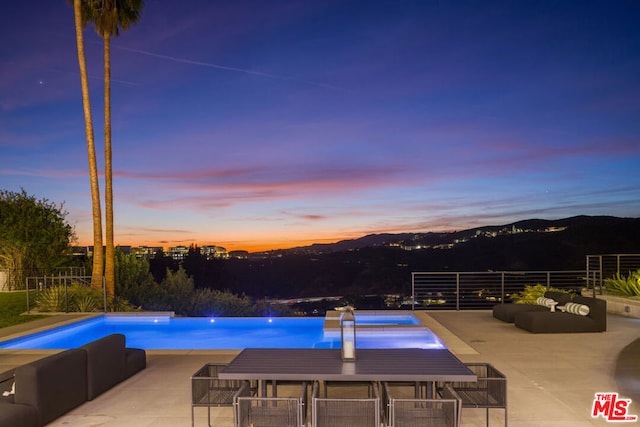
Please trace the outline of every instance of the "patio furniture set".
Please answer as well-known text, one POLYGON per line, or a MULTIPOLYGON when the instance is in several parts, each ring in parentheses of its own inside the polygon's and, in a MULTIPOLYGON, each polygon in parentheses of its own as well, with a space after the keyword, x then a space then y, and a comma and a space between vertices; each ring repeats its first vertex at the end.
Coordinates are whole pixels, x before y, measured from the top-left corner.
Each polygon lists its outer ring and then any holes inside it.
POLYGON ((573 296, 567 293, 547 291, 544 296, 538 299, 538 304, 518 304, 514 303, 500 304, 493 307, 493 317, 508 323, 513 323, 518 327, 533 333, 563 333, 586 332, 604 332, 607 328, 607 304, 605 300, 577 295, 573 296))
POLYGON ((115 385, 137 373, 146 367, 146 354, 144 350, 126 347, 124 334, 112 334, 75 349, 69 349, 17 367, 12 375, 2 382, 4 392, 0 397, 0 427, 42 427, 88 400, 92 400, 115 385))
POLYGON ((356 427, 453 426, 459 426, 463 408, 484 408, 488 425, 490 408, 504 409, 504 424, 507 426, 506 377, 490 364, 464 364, 446 349, 359 349, 357 361, 344 362, 340 356, 340 349, 269 349, 247 348, 227 365, 206 364, 192 376, 192 425, 195 425, 195 407, 206 407, 208 411, 208 424, 211 425, 210 407, 233 406, 235 426, 323 427, 350 426, 356 427))

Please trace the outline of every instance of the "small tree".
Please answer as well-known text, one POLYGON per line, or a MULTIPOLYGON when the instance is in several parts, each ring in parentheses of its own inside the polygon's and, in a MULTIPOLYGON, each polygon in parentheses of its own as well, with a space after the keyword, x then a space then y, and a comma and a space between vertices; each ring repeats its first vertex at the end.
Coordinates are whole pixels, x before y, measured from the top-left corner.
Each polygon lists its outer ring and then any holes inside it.
POLYGON ((136 306, 142 306, 145 301, 145 297, 153 294, 154 288, 158 286, 154 281, 149 269, 149 261, 144 258, 138 258, 132 254, 127 255, 116 249, 115 275, 116 281, 116 298, 124 299, 136 306))
POLYGON ((57 205, 45 199, 38 200, 33 196, 28 195, 24 189, 20 192, 13 192, 5 190, 0 190, 0 268, 12 270, 16 285, 24 283, 24 275, 46 274, 51 273, 54 268, 64 265, 70 258, 70 243, 75 240, 74 230, 66 221, 67 214, 62 205, 57 205))

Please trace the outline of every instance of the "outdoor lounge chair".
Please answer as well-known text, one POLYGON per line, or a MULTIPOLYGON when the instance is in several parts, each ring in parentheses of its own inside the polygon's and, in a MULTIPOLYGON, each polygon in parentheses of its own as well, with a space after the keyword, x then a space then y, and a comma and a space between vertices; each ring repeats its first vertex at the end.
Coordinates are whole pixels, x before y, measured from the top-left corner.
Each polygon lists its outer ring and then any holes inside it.
MULTIPOLYGON (((503 374, 490 364, 484 363, 466 363, 465 365, 477 375, 477 382, 452 382, 448 383, 462 401, 462 408, 484 408, 486 411, 486 425, 489 426, 489 409, 496 408, 502 408, 504 411, 504 423, 505 427, 508 425, 507 410, 507 381, 505 375, 503 374)), ((437 387, 439 395, 444 396, 445 383, 438 383, 437 387)))
POLYGON ((384 382, 383 387, 387 408, 387 425, 391 427, 418 427, 427 426, 450 427, 458 427, 460 423, 461 399, 449 385, 445 384, 441 390, 442 398, 397 398, 392 384, 384 382))
MULTIPOLYGON (((550 311, 550 307, 542 305, 530 304, 508 303, 502 303, 494 306, 492 310, 493 317, 508 323, 514 323, 517 314, 525 312, 534 312, 538 311, 542 312, 546 312, 550 311)), ((563 305, 571 301, 571 294, 567 293, 551 291, 544 292, 544 297, 556 301, 559 305, 563 305)))
POLYGON ((380 405, 381 401, 377 384, 372 383, 373 397, 318 398, 319 388, 319 384, 316 382, 313 389, 312 408, 312 425, 315 427, 336 427, 340 426, 359 427, 380 427, 380 405))
POLYGON ((607 301, 602 299, 590 297, 576 296, 572 299, 573 306, 587 309, 580 314, 567 311, 562 311, 562 308, 556 309, 555 312, 545 311, 529 312, 519 313, 515 315, 515 326, 533 333, 566 333, 589 332, 605 332, 607 328, 607 301))
POLYGON ((243 427, 247 426, 258 427, 304 427, 306 424, 305 416, 307 407, 308 390, 307 383, 299 383, 297 391, 293 397, 256 397, 250 388, 249 383, 245 383, 236 394, 234 398, 234 422, 236 427, 243 427))

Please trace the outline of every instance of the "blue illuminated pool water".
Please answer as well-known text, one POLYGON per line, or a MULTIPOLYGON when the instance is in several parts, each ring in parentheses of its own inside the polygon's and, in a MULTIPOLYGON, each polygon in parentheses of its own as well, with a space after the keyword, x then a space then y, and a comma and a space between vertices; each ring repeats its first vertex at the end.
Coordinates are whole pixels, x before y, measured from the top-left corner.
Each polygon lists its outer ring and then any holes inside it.
MULTIPOLYGON (((340 335, 333 333, 325 333, 323 328, 325 318, 175 318, 167 316, 103 315, 97 317, 18 338, 0 342, 0 349, 64 349, 77 347, 112 333, 121 333, 126 336, 127 346, 153 350, 198 350, 241 349, 249 347, 278 348, 340 348, 340 335)), ((361 348, 445 348, 439 338, 425 328, 400 327, 389 331, 385 328, 361 329, 357 336, 357 345, 361 348)), ((394 319, 387 323, 379 317, 367 319, 363 315, 358 322, 362 325, 412 325, 415 321, 394 319)))

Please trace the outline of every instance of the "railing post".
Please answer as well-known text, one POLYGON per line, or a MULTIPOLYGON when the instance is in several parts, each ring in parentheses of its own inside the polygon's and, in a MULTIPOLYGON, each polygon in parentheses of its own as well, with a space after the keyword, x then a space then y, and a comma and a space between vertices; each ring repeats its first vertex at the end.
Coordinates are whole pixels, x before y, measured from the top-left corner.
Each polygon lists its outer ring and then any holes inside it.
POLYGON ((26 279, 26 292, 27 310, 27 314, 31 313, 30 312, 30 308, 29 293, 29 281, 27 277, 26 279))
POLYGON ((603 263, 602 254, 599 258, 599 291, 601 296, 603 294, 602 290, 603 282, 602 284, 603 272, 603 263))
MULTIPOLYGON (((66 313, 69 313, 69 308, 68 287, 66 281, 64 282, 65 298, 65 307, 66 313)), ((53 279, 53 276, 52 277, 53 279)))
POLYGON ((456 273, 456 311, 459 311, 460 309, 460 272, 456 273))
POLYGON ((105 276, 102 276, 103 293, 104 303, 104 307, 103 307, 105 314, 107 311, 107 304, 106 285, 106 281, 105 276))
POLYGON ((415 302, 416 298, 415 293, 415 273, 412 273, 411 288, 411 306, 413 311, 415 308, 415 302))
POLYGON ((547 292, 550 288, 551 279, 551 275, 550 271, 547 271, 547 283, 546 288, 547 286, 547 292))

